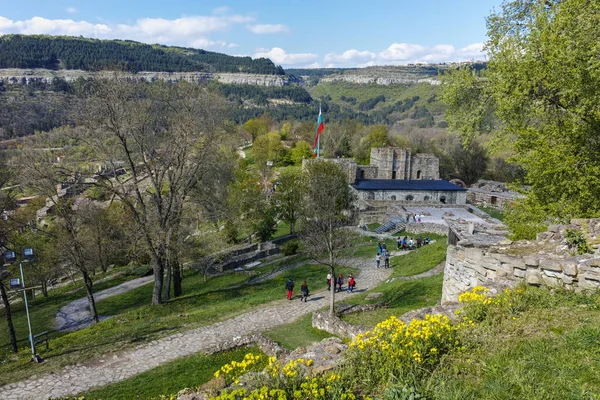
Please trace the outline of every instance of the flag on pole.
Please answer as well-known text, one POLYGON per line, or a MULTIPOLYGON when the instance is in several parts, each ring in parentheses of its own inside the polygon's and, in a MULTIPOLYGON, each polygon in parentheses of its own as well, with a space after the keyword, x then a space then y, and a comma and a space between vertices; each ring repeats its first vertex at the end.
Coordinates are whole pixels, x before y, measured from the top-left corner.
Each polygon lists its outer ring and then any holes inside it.
POLYGON ((316 136, 313 148, 314 150, 314 156, 318 158, 320 157, 320 137, 322 130, 323 132, 324 126, 323 120, 322 117, 321 108, 320 106, 319 113, 316 129, 316 136))

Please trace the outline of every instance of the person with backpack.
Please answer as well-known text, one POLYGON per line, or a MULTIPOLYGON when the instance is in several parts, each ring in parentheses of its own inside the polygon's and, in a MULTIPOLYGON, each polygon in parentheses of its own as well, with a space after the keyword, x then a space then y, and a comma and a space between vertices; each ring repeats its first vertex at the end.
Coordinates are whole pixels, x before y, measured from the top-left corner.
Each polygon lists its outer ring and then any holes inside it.
POLYGON ((306 281, 304 281, 301 286, 301 290, 302 296, 300 300, 306 302, 309 295, 309 291, 308 286, 306 281))
POLYGON ((340 273, 337 279, 338 288, 338 292, 340 292, 342 290, 343 280, 343 275, 341 274, 340 273))
POLYGON ((349 275, 348 284, 348 292, 353 292, 354 288, 356 284, 355 280, 352 274, 349 275))
POLYGON ((386 253, 384 259, 384 266, 386 269, 390 268, 390 254, 388 253, 386 253))
POLYGON ((288 300, 292 300, 293 296, 293 292, 294 284, 292 278, 289 278, 286 284, 287 294, 287 298, 288 300))

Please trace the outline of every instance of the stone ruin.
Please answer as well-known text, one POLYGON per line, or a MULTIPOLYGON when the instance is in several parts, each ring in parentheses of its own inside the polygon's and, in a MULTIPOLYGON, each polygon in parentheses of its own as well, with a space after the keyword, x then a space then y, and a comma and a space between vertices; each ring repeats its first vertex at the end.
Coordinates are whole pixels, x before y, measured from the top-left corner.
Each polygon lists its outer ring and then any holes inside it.
POLYGON ((508 233, 503 225, 479 225, 458 221, 449 221, 449 234, 442 295, 442 303, 456 302, 460 294, 479 285, 496 289, 515 286, 521 282, 531 285, 578 291, 600 289, 600 219, 573 219, 569 225, 551 225, 546 232, 540 233, 534 241, 512 241, 507 238, 508 233), (570 248, 565 237, 567 230, 579 232, 584 236, 593 253, 578 254, 576 249, 570 248))

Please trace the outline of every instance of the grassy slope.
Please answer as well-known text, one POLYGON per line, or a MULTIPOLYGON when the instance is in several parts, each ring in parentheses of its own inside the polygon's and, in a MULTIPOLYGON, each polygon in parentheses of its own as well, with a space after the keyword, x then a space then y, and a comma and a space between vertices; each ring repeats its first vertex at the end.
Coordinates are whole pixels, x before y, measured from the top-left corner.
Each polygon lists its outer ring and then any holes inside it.
POLYGON ((264 332, 264 334, 274 340, 283 347, 290 350, 295 350, 296 348, 306 346, 326 338, 334 335, 330 334, 312 327, 312 314, 308 314, 294 322, 289 324, 282 325, 264 332))
POLYGON ((465 335, 466 351, 452 356, 436 372, 432 378, 430 384, 436 399, 529 399, 533 400, 562 399, 600 399, 600 297, 596 294, 595 304, 590 304, 587 297, 560 291, 553 293, 546 289, 527 288, 531 294, 527 310, 513 317, 506 315, 498 316, 495 321, 487 321, 476 326, 474 330, 465 335))
MULTIPOLYGON (((19 360, 0 364, 0 385, 22 379, 35 373, 39 374, 105 354, 111 351, 119 351, 172 333, 210 324, 250 310, 270 301, 285 297, 284 283, 291 275, 297 281, 306 279, 313 292, 326 287, 324 267, 312 265, 304 265, 265 282, 254 284, 247 284, 252 277, 246 274, 228 274, 210 279, 205 283, 201 274, 188 271, 183 282, 185 295, 159 306, 150 306, 152 284, 146 285, 121 295, 98 302, 98 310, 101 315, 116 315, 91 327, 51 340, 51 352, 42 354, 47 362, 38 366, 34 370, 28 362, 27 349, 22 348, 19 360)), ((281 262, 255 268, 256 273, 265 273, 279 267, 281 262)), ((353 270, 341 267, 340 272, 346 275, 353 270)), ((51 307, 46 318, 52 319, 55 315, 51 307)))
POLYGON ((321 82, 315 86, 307 88, 312 97, 316 99, 320 97, 329 95, 335 103, 342 105, 351 106, 339 98, 342 96, 357 98, 356 105, 351 107, 358 112, 358 105, 362 102, 381 95, 385 95, 386 101, 378 104, 375 109, 387 106, 399 101, 417 96, 421 97, 415 104, 427 107, 434 115, 442 112, 442 105, 438 102, 427 103, 427 99, 436 94, 440 91, 438 86, 426 83, 422 83, 411 85, 383 85, 371 84, 367 85, 355 84, 347 82, 325 83, 321 82))

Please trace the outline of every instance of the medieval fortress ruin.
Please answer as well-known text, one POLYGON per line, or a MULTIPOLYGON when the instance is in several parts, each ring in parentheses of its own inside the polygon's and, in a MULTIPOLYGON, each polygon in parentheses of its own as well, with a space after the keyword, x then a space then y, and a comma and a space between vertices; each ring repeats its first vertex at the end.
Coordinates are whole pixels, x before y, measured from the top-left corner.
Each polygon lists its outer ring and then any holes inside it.
POLYGON ((503 225, 478 225, 457 221, 449 221, 449 234, 442 295, 442 303, 456 302, 460 293, 479 285, 492 288, 513 287, 522 282, 532 285, 578 291, 600 288, 600 255, 598 251, 600 244, 600 219, 573 219, 569 225, 551 225, 546 232, 538 234, 537 240, 513 242, 507 238, 507 232, 503 225), (566 237, 570 231, 582 235, 594 253, 577 254, 577 248, 569 248, 566 237))

